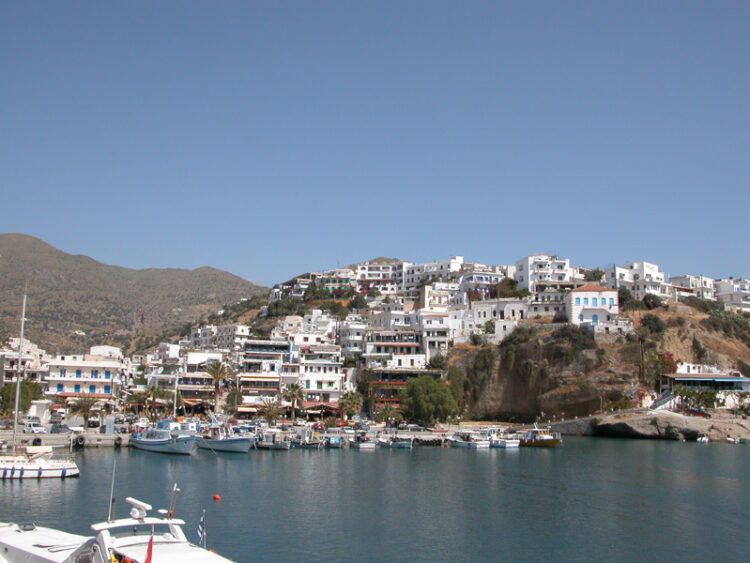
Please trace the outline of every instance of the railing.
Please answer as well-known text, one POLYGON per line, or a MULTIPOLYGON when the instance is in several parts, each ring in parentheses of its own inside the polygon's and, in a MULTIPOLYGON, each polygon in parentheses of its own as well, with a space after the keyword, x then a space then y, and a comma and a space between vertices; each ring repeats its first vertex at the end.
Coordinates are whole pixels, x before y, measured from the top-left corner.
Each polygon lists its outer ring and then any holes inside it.
POLYGON ((653 410, 658 408, 664 405, 674 399, 675 397, 673 393, 668 393, 668 394, 654 401, 654 403, 649 408, 653 410))

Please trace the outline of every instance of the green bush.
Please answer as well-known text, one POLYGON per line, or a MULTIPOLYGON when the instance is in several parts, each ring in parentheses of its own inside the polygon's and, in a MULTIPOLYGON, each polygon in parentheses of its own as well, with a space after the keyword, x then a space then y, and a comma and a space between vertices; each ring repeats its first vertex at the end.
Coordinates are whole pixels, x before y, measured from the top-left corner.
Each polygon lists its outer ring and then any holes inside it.
POLYGON ((641 325, 647 329, 652 335, 661 335, 666 329, 666 324, 660 318, 655 315, 651 314, 647 314, 643 316, 641 321, 641 325))

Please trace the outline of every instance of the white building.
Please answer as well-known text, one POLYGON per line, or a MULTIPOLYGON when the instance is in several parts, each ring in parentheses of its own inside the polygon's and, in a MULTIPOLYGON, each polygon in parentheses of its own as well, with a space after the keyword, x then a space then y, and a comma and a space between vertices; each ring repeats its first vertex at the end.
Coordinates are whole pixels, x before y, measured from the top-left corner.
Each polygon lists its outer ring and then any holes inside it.
POLYGON ((368 329, 368 324, 362 316, 355 314, 349 314, 340 326, 339 333, 339 339, 342 352, 345 357, 356 357, 362 354, 364 350, 364 343, 365 335, 368 329))
POLYGON ((420 264, 414 264, 406 263, 404 271, 403 289, 406 291, 415 290, 423 283, 434 281, 443 281, 451 279, 452 275, 460 271, 464 261, 463 256, 455 256, 446 260, 436 261, 420 264))
POLYGON ((384 295, 394 295, 402 291, 404 282, 404 269, 405 263, 400 261, 371 261, 356 266, 356 291, 361 294, 365 294, 371 289, 376 289, 384 295))
POLYGON ((610 288, 617 289, 624 287, 630 290, 636 300, 641 300, 648 294, 653 294, 664 300, 669 300, 673 294, 670 284, 666 282, 664 273, 660 271, 658 265, 647 262, 635 262, 627 264, 623 267, 611 266, 605 269, 605 285, 610 288))
POLYGON ((584 280, 583 274, 579 268, 571 266, 569 259, 559 259, 556 255, 542 254, 535 254, 524 257, 516 262, 515 278, 518 289, 527 289, 532 293, 543 290, 548 287, 569 288, 582 284, 584 280))
MULTIPOLYGON (((41 383, 47 372, 46 361, 47 363, 47 355, 45 351, 30 341, 24 339, 20 366, 21 378, 41 383)), ((6 383, 16 382, 16 375, 19 365, 18 359, 19 355, 18 347, 20 340, 19 338, 10 338, 6 347, 0 348, 0 387, 6 383)))
POLYGON ((701 299, 712 301, 716 301, 715 279, 700 275, 696 276, 687 274, 680 276, 674 276, 669 278, 669 283, 674 286, 686 288, 692 290, 693 295, 701 299))
POLYGON ((596 331, 608 331, 619 328, 625 329, 625 324, 620 324, 617 317, 619 312, 618 292, 614 289, 595 284, 588 284, 572 290, 568 295, 567 309, 568 313, 568 322, 575 325, 592 327, 596 331))
POLYGON ((204 349, 210 349, 214 347, 214 338, 217 332, 217 327, 213 325, 208 325, 204 326, 196 327, 191 330, 190 341, 190 346, 195 349, 199 350, 204 349))
POLYGON ((244 348, 244 343, 249 340, 251 335, 249 326, 240 324, 230 324, 216 327, 211 347, 230 351, 231 352, 238 352, 244 348))
POLYGON ((716 282, 716 295, 718 300, 725 304, 725 307, 741 312, 750 312, 750 280, 744 279, 735 279, 730 277, 721 279, 716 282))
POLYGON ((49 371, 46 377, 45 395, 59 403, 69 402, 83 396, 93 397, 99 399, 103 402, 116 400, 119 396, 122 383, 123 363, 117 359, 87 354, 66 354, 57 356, 49 361, 49 371))

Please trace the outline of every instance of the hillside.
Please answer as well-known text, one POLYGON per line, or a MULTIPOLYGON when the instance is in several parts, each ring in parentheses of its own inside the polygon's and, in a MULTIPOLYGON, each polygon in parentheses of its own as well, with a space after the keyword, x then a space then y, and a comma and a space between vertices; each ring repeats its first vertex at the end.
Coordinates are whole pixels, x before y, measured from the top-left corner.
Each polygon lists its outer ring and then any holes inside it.
POLYGON ((112 344, 128 350, 139 348, 162 334, 178 334, 186 324, 204 318, 231 303, 266 293, 268 289, 223 271, 208 267, 193 270, 175 269, 154 269, 136 270, 102 264, 86 256, 67 254, 34 237, 21 234, 0 234, 0 341, 19 333, 22 294, 27 286, 26 337, 51 353, 84 351, 93 344, 112 344))
POLYGON ((701 308, 674 304, 649 311, 641 310, 624 313, 633 321, 636 332, 630 336, 608 335, 593 337, 571 326, 525 323, 499 345, 479 347, 465 346, 453 350, 448 359, 450 384, 458 391, 466 414, 475 419, 530 421, 543 412, 548 416, 584 416, 603 408, 636 406, 638 395, 657 390, 657 377, 669 356, 675 361, 711 363, 725 370, 739 370, 750 376, 750 320, 746 317, 715 311, 707 312, 701 308), (640 338, 643 339, 643 365, 640 338), (662 322, 651 322, 654 317, 662 322))

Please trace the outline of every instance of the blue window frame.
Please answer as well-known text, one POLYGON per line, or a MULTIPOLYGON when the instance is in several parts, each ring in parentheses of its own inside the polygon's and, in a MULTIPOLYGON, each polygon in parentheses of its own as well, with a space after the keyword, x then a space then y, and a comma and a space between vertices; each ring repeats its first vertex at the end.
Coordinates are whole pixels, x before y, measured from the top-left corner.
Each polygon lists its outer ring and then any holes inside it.
POLYGON ((90 385, 89 388, 89 392, 90 394, 94 394, 96 391, 96 386, 94 385, 90 385))
POLYGON ((98 370, 94 369, 92 369, 91 372, 91 377, 94 378, 98 378, 98 370))
POLYGON ((584 318, 583 314, 580 314, 579 317, 579 322, 583 322, 584 318))
POLYGON ((110 379, 111 378, 111 374, 109 370, 105 370, 104 374, 104 378, 106 379, 110 379))
POLYGON ((576 305, 580 305, 581 303, 581 299, 580 297, 576 297, 575 299, 575 303, 576 305))
POLYGON ((589 299, 587 298, 585 298, 583 299, 584 305, 588 305, 589 303, 589 299))
POLYGON ((76 393, 80 393, 80 384, 75 384, 74 388, 74 392, 76 393))
POLYGON ((592 305, 596 307, 598 304, 598 299, 596 298, 592 298, 592 305))
POLYGON ((106 394, 110 394, 110 387, 109 385, 105 385, 104 388, 104 393, 106 394))
POLYGON ((609 305, 612 306, 614 305, 614 298, 609 298, 609 305))
POLYGON ((58 383, 57 386, 57 392, 59 393, 63 392, 63 385, 62 383, 58 383))
POLYGON ((76 372, 76 378, 80 378, 82 377, 82 373, 80 369, 77 369, 76 372))
POLYGON ((59 376, 62 377, 66 377, 66 370, 61 368, 59 371, 59 376))

